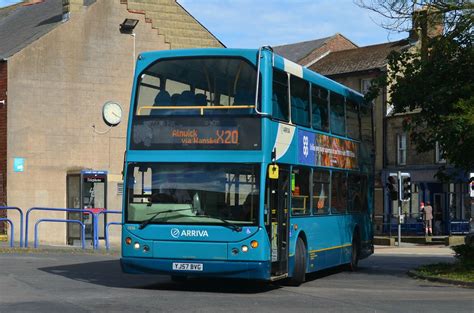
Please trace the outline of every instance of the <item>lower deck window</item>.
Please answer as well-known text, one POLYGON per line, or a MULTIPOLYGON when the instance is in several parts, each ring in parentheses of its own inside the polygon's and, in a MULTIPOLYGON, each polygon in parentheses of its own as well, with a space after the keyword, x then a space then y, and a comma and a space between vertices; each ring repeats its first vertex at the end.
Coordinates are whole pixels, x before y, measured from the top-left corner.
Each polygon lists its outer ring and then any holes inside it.
POLYGON ((329 211, 329 196, 330 176, 329 171, 320 171, 314 170, 313 175, 313 207, 312 205, 313 210, 313 214, 327 214, 329 211))
POLYGON ((347 204, 347 196, 346 173, 342 172, 335 172, 335 170, 332 174, 331 185, 331 213, 345 213, 347 204))
POLYGON ((292 180, 291 188, 292 192, 292 215, 306 215, 310 213, 310 193, 309 189, 310 183, 310 168, 293 168, 291 181, 292 180))

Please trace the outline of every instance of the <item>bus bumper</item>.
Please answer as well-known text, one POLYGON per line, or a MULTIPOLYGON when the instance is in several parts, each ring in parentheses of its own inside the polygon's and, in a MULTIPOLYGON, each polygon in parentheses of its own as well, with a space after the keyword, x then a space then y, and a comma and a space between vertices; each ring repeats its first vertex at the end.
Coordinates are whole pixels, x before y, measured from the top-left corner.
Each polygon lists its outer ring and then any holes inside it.
POLYGON ((147 258, 121 257, 121 265, 123 272, 133 274, 164 274, 176 276, 211 277, 230 278, 264 280, 270 280, 270 275, 271 263, 263 261, 220 261, 198 260, 170 260, 147 258), (203 271, 173 271, 173 263, 199 263, 203 264, 203 271))

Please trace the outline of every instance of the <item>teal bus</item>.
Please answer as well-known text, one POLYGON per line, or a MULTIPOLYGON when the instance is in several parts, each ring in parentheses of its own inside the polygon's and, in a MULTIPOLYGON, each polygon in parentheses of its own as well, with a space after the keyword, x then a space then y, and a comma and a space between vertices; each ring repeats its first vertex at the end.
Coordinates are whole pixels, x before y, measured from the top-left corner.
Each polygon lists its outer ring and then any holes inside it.
POLYGON ((140 53, 137 60, 131 99, 124 170, 124 191, 121 264, 124 272, 166 274, 177 281, 196 276, 249 279, 272 281, 286 278, 293 285, 302 284, 307 273, 341 265, 355 270, 359 260, 373 254, 373 143, 372 106, 364 102, 362 95, 342 85, 275 54, 270 46, 257 49, 189 49, 140 53))

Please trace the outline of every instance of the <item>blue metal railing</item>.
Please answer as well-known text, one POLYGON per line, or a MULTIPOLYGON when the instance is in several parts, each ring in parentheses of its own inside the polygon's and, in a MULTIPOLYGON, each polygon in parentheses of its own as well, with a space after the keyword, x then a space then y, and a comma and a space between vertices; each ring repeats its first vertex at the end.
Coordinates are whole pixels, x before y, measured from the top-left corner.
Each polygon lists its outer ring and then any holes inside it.
POLYGON ((109 234, 108 232, 109 226, 114 225, 122 225, 122 223, 120 222, 109 222, 108 224, 107 222, 106 229, 106 250, 109 250, 110 249, 109 234))
POLYGON ((85 249, 85 224, 78 220, 58 219, 40 219, 35 223, 34 236, 34 248, 38 248, 38 225, 43 222, 56 222, 75 223, 80 224, 81 228, 81 235, 82 249, 85 249))
POLYGON ((450 221, 449 230, 450 234, 460 235, 464 235, 469 233, 470 231, 470 221, 468 220, 452 220, 450 221))
MULTIPOLYGON (((48 211, 65 212, 88 213, 92 216, 93 220, 92 221, 95 230, 96 224, 96 215, 93 211, 85 209, 81 209, 59 208, 51 208, 33 207, 28 210, 26 214, 25 225, 25 242, 24 247, 28 247, 28 241, 29 219, 30 213, 34 211, 48 211)), ((49 222, 62 222, 69 223, 70 221, 74 221, 79 222, 83 224, 82 222, 77 220, 57 219, 48 219, 49 222)), ((93 241, 93 248, 95 249, 97 247, 96 236, 94 234, 93 241)), ((35 241, 37 236, 37 222, 35 225, 35 241)), ((84 240, 83 247, 85 247, 85 236, 83 235, 81 240, 84 240)), ((85 225, 84 227, 84 234, 85 232, 85 225)))
POLYGON ((0 222, 4 221, 9 223, 11 227, 10 242, 10 247, 14 248, 14 225, 12 221, 10 219, 6 218, 0 218, 0 222))
MULTIPOLYGON (((96 248, 97 249, 99 248, 98 227, 98 225, 99 215, 104 214, 122 214, 122 211, 121 211, 104 210, 96 214, 96 218, 95 219, 96 223, 94 225, 94 231, 96 243, 97 243, 96 248)), ((108 229, 110 225, 122 225, 122 223, 116 222, 110 222, 105 225, 105 238, 106 249, 109 250, 110 245, 109 240, 109 236, 108 229)))
MULTIPOLYGON (((4 206, 0 206, 0 210, 14 210, 19 212, 20 218, 20 247, 24 246, 23 245, 23 213, 21 209, 17 207, 4 206)), ((12 236, 11 236, 13 239, 13 231, 14 231, 13 227, 13 223, 10 219, 10 225, 12 225, 12 236)))

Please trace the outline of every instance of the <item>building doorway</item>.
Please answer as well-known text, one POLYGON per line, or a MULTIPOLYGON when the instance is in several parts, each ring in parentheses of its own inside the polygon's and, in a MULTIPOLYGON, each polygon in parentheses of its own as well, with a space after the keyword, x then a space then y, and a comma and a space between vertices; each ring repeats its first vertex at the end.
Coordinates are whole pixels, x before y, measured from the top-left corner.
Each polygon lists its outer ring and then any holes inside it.
POLYGON ((441 235, 447 233, 448 224, 445 193, 433 193, 433 205, 432 203, 433 210, 433 231, 434 235, 441 235))
MULTIPOLYGON (((67 208, 78 209, 86 209, 96 213, 106 210, 107 204, 107 171, 98 171, 84 170, 79 173, 71 173, 67 175, 67 208)), ((85 241, 92 243, 94 236, 93 217, 90 213, 74 212, 67 212, 67 219, 81 221, 85 226, 85 241)), ((81 225, 74 223, 67 223, 67 243, 70 245, 79 245, 81 241, 81 225)), ((104 239, 105 234, 106 214, 98 215, 99 220, 97 229, 98 239, 104 239)))

